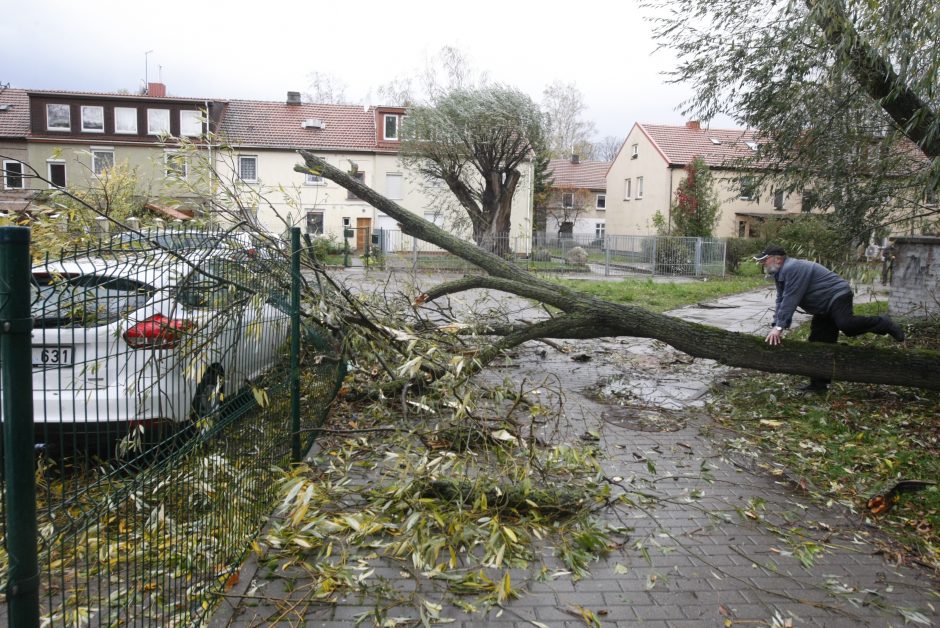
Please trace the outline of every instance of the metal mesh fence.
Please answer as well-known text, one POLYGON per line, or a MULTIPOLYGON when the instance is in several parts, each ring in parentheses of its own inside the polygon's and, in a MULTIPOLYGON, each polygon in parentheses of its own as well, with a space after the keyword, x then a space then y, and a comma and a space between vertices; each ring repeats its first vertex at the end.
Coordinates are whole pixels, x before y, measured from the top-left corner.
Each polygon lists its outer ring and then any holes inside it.
MULTIPOLYGON (((43 259, 32 267, 28 295, 33 323, 31 355, 35 450, 17 451, 14 455, 35 457, 41 616, 46 625, 172 625, 192 622, 205 613, 233 575, 270 509, 274 466, 288 464, 291 448, 290 342, 292 282, 297 282, 283 250, 254 241, 249 235, 215 231, 176 231, 117 236, 91 247, 43 259)), ((303 393, 300 432, 310 435, 321 422, 345 372, 337 344, 326 330, 307 323, 302 334, 303 393)), ((0 605, 0 620, 6 620, 7 603, 0 605)))
MULTIPOLYGON (((642 275, 693 276, 724 276, 726 241, 721 239, 657 236, 640 236, 568 234, 564 236, 543 233, 524 237, 496 236, 488 238, 483 247, 512 259, 521 266, 532 271, 568 274, 615 276, 642 275)), ((373 231, 366 259, 370 265, 396 269, 466 272, 475 269, 472 265, 440 248, 394 230, 380 230, 373 231)))

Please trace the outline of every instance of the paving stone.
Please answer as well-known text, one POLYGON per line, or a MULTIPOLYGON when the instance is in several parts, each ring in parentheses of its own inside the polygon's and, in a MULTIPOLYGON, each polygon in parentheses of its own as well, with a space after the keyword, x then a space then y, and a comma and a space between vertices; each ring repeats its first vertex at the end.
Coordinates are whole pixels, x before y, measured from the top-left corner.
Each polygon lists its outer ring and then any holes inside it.
MULTIPOLYGON (((442 613, 463 627, 490 626, 530 627, 535 620, 552 627, 583 627, 585 622, 564 611, 569 606, 607 612, 599 618, 603 625, 688 628, 721 625, 724 619, 769 623, 776 612, 781 618, 795 617, 794 625, 831 627, 904 625, 896 605, 920 609, 937 626, 940 616, 926 605, 940 606, 927 592, 940 586, 923 571, 887 565, 870 547, 834 544, 808 571, 794 558, 771 553, 770 547, 785 548, 763 523, 742 518, 737 511, 755 497, 764 500, 763 518, 782 527, 798 526, 816 540, 829 533, 815 526, 821 520, 848 541, 857 524, 848 514, 800 505, 804 500, 789 484, 750 470, 754 461, 742 455, 733 465, 720 445, 721 433, 701 433, 711 422, 702 414, 689 418, 684 428, 674 432, 639 432, 601 420, 605 406, 582 394, 604 377, 623 377, 643 403, 668 409, 700 407, 709 385, 732 370, 705 359, 674 365, 669 373, 642 366, 642 361, 681 360, 679 352, 647 340, 625 338, 564 343, 572 349, 568 354, 549 351, 543 356, 525 345, 517 351, 516 370, 496 369, 492 377, 526 377, 535 381, 554 374, 564 385, 569 423, 558 433, 575 440, 587 429, 600 431, 608 457, 599 461, 608 476, 636 477, 636 490, 646 490, 643 480, 657 479, 656 489, 674 501, 642 509, 625 507, 606 515, 610 524, 633 526, 628 548, 590 565, 591 575, 577 582, 568 577, 542 582, 514 569, 514 583, 524 583, 528 593, 510 603, 504 612, 472 615, 450 606, 442 613), (880 591, 879 604, 857 609, 844 595, 832 595, 824 586, 830 576, 846 586, 880 591), (683 476, 676 480, 660 480, 633 458, 635 453, 655 462, 658 474, 683 476), (570 354, 593 351, 590 363, 573 365, 570 354), (631 546, 641 540, 650 552, 651 565, 631 546), (716 483, 696 477, 703 460, 716 483), (700 499, 684 504, 692 488, 703 492, 700 499), (664 554, 648 537, 674 551, 664 554), (617 564, 628 567, 627 575, 615 572, 617 564), (650 575, 657 574, 656 586, 648 587, 650 575), (894 591, 886 593, 886 583, 891 581, 894 591)), ((672 314, 745 333, 763 333, 769 323, 773 305, 772 289, 719 299, 729 309, 685 308, 672 314)), ((275 603, 265 604, 263 596, 290 593, 283 580, 252 572, 241 581, 269 581, 259 591, 257 599, 222 605, 209 624, 214 628, 263 626, 278 613, 275 603)), ((323 608, 311 608, 302 620, 280 624, 334 627, 351 625, 351 618, 372 608, 367 601, 352 597, 325 616, 323 608)), ((375 578, 383 576, 398 589, 412 590, 417 586, 434 601, 442 596, 434 583, 404 579, 395 563, 374 560, 375 578)), ((546 546, 543 559, 552 568, 562 568, 546 546)), ((536 313, 523 303, 518 317, 533 318, 536 313)), ((389 616, 415 616, 413 611, 393 609, 389 616)), ((553 433, 546 428, 540 434, 549 439, 553 433)), ((860 592, 851 596, 866 601, 860 592)))

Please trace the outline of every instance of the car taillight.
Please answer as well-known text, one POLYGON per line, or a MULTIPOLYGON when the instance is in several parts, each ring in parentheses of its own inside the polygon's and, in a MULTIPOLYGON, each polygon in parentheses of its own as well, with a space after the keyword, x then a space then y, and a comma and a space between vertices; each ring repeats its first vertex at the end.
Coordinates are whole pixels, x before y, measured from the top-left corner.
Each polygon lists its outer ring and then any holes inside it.
POLYGON ((171 319, 161 314, 156 314, 136 324, 123 333, 124 340, 132 349, 167 349, 175 347, 193 329, 194 325, 191 321, 180 319, 171 319))

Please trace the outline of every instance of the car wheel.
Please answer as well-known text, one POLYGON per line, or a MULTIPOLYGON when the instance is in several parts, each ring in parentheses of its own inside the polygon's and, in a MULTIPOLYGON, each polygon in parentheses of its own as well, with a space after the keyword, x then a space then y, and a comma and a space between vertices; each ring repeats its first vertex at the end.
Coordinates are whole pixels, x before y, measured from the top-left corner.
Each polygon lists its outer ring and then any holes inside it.
POLYGON ((217 364, 213 364, 207 370, 197 387, 192 403, 191 412, 193 419, 200 419, 216 413, 221 406, 224 383, 224 373, 222 367, 217 364))

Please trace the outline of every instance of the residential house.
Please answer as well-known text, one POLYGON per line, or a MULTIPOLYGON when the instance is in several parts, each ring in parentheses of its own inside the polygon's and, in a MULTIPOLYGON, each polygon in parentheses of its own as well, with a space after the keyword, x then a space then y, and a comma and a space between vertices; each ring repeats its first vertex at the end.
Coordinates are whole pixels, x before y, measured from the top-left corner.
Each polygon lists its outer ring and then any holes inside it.
POLYGON ((744 169, 739 165, 742 159, 752 156, 758 147, 756 135, 749 131, 702 128, 696 120, 680 126, 635 123, 607 173, 607 233, 627 235, 650 235, 656 233, 653 218, 658 211, 667 220, 679 184, 686 176, 685 167, 698 157, 702 158, 712 171, 716 195, 720 203, 721 215, 715 234, 719 237, 748 237, 756 233, 760 223, 768 217, 801 212, 801 196, 781 190, 761 189, 756 185, 755 171, 744 169))
POLYGON ((20 211, 28 205, 27 178, 28 150, 26 139, 29 129, 29 113, 28 98, 25 90, 6 87, 0 87, 0 165, 2 169, 0 173, 0 211, 20 211))
POLYGON ((548 237, 566 237, 576 236, 579 241, 588 238, 603 238, 605 234, 606 220, 606 193, 607 187, 606 173, 612 162, 581 160, 577 154, 567 159, 554 159, 549 161, 548 170, 552 179, 552 184, 545 207, 545 230, 548 237))
POLYGON ((221 109, 220 103, 204 99, 167 96, 165 84, 151 82, 145 95, 41 90, 16 90, 26 95, 26 102, 21 101, 21 106, 28 106, 27 128, 23 138, 26 148, 25 161, 39 176, 24 176, 22 183, 25 190, 31 193, 61 187, 84 189, 100 187, 103 173, 117 165, 125 165, 136 174, 139 195, 150 198, 169 194, 182 204, 198 205, 206 190, 189 191, 171 182, 178 176, 188 177, 190 167, 186 156, 178 151, 179 144, 174 138, 190 138, 198 145, 207 132, 216 130, 221 109))
MULTIPOLYGON (((379 229, 389 232, 398 232, 397 222, 340 186, 315 174, 294 172, 294 166, 303 162, 297 150, 311 150, 337 168, 351 172, 366 185, 406 208, 440 225, 444 225, 446 216, 439 198, 450 194, 441 183, 424 179, 400 161, 400 131, 405 108, 302 103, 298 92, 289 92, 285 102, 233 100, 226 102, 220 133, 226 155, 219 155, 219 172, 228 174, 247 186, 254 196, 242 194, 254 206, 260 226, 279 234, 289 225, 299 225, 309 234, 342 237, 351 228, 356 234, 350 246, 362 251, 369 234, 379 229)), ((527 234, 531 227, 531 163, 526 163, 528 169, 517 191, 512 213, 512 236, 527 234)))

